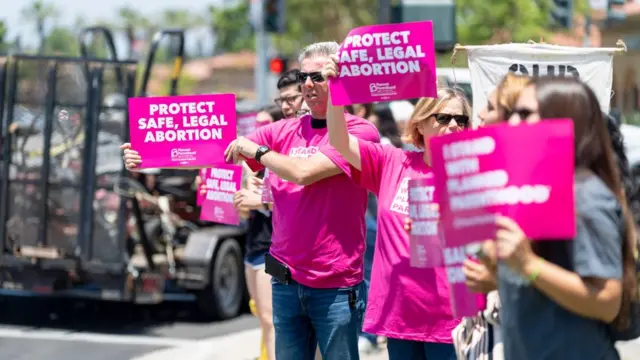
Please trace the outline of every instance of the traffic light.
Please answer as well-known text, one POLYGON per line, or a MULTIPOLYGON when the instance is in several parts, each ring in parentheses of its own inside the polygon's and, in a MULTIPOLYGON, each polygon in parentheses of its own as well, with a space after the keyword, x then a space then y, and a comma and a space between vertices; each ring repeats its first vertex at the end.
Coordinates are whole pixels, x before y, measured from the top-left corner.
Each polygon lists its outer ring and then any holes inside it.
POLYGON ((266 32, 273 33, 283 33, 285 30, 285 0, 263 0, 264 8, 264 27, 266 32))
POLYGON ((269 61, 269 70, 272 74, 276 75, 280 75, 281 74, 285 71, 287 70, 287 59, 279 56, 278 56, 271 58, 269 61))
MULTIPOLYGON (((390 9, 390 21, 393 23, 399 23, 417 21, 432 20, 433 26, 435 48, 438 53, 444 53, 452 51, 457 42, 456 9, 455 1, 451 0, 428 1, 405 0, 401 1, 387 1, 387 3, 394 3, 390 9)), ((381 5, 383 2, 379 0, 381 5)))
POLYGON ((551 12, 552 24, 553 26, 562 28, 571 29, 573 24, 573 0, 553 0, 553 7, 551 12))

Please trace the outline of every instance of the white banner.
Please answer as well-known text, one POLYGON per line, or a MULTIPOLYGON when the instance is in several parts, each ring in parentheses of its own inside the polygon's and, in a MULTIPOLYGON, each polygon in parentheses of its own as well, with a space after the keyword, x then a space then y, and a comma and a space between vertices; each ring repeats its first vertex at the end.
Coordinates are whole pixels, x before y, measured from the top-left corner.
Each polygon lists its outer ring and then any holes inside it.
POLYGON ((476 123, 480 120, 477 117, 478 112, 487 105, 487 98, 509 71, 530 76, 543 76, 547 75, 562 76, 574 76, 578 77, 592 88, 596 95, 604 112, 609 113, 613 75, 613 55, 616 49, 608 48, 587 48, 567 47, 544 44, 521 44, 514 43, 508 44, 481 46, 470 46, 466 47, 468 58, 473 96, 473 118, 476 123))

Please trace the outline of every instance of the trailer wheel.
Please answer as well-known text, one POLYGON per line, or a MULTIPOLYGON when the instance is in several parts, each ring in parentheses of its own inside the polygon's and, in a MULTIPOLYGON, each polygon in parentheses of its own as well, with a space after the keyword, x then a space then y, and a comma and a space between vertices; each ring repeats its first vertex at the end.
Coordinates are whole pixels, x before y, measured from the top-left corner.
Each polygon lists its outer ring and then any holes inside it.
POLYGON ((233 239, 226 239, 220 245, 214 255, 213 261, 211 265, 209 284, 203 291, 198 294, 197 299, 199 308, 207 317, 218 320, 225 320, 238 316, 241 310, 244 296, 245 283, 243 259, 242 251, 237 240, 233 239))

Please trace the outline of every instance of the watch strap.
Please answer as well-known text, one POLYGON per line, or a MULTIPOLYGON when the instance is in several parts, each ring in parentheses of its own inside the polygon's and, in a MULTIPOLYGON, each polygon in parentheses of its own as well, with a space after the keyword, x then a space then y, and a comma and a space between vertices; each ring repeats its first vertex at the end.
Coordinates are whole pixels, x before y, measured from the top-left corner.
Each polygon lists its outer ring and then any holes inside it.
POLYGON ((255 160, 259 163, 262 157, 263 156, 270 151, 271 151, 271 149, 265 146, 262 146, 257 149, 255 156, 255 160))

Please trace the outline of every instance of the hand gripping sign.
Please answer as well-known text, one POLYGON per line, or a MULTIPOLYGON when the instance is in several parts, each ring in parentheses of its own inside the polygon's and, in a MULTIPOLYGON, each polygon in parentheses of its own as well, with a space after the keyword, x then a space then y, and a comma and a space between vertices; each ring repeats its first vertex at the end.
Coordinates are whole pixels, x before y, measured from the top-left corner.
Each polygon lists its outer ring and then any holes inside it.
POLYGON ((412 221, 410 240, 411 266, 421 268, 430 268, 442 266, 443 261, 442 256, 442 246, 441 235, 439 229, 439 214, 438 207, 435 196, 435 181, 432 172, 427 177, 419 179, 411 179, 408 183, 408 190, 409 214, 412 221))
POLYGON ((213 222, 231 225, 239 225, 239 216, 234 206, 233 199, 235 194, 240 188, 242 177, 242 167, 238 165, 220 165, 206 170, 206 175, 203 180, 207 190, 206 194, 202 202, 200 219, 213 222))
POLYGON ((143 160, 139 168, 197 168, 226 163, 223 154, 228 144, 236 138, 236 111, 234 94, 212 94, 208 95, 198 95, 144 98, 129 98, 129 123, 132 148, 138 151, 143 160))
POLYGON ((339 76, 329 81, 332 105, 345 105, 427 97, 437 97, 436 67, 432 21, 427 21, 366 26, 352 29, 339 49, 339 76))
POLYGON ((524 124, 516 126, 506 124, 485 127, 478 130, 456 133, 430 139, 430 146, 442 227, 445 239, 445 247, 450 248, 495 238, 495 215, 500 214, 512 218, 529 238, 537 240, 562 239, 570 240, 575 237, 576 229, 573 186, 574 182, 574 144, 573 121, 564 119, 553 119, 534 124, 524 124))

